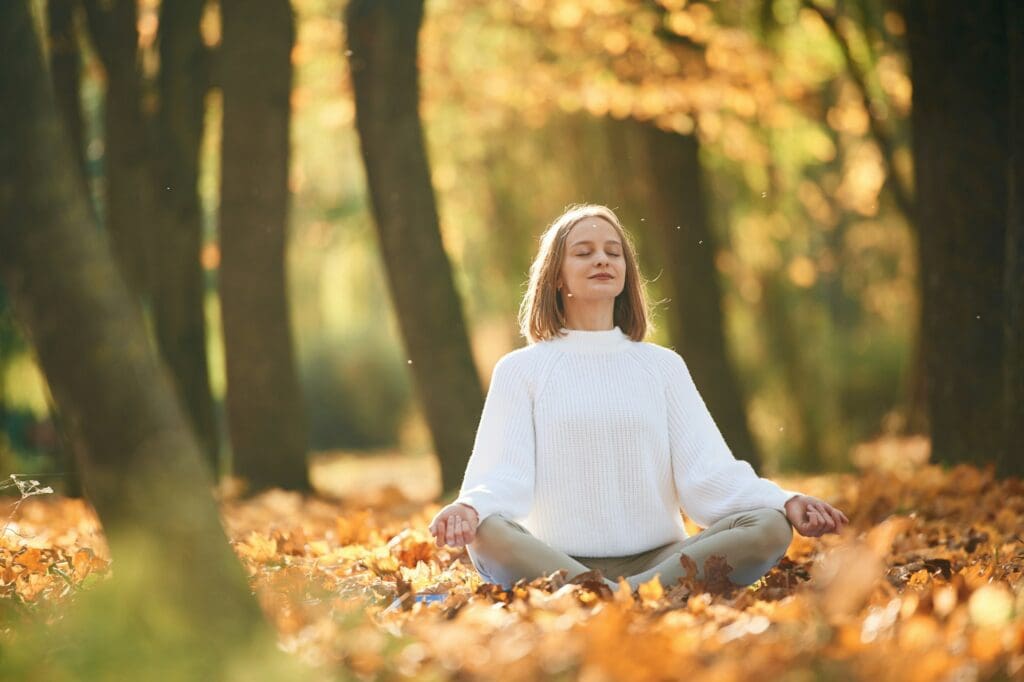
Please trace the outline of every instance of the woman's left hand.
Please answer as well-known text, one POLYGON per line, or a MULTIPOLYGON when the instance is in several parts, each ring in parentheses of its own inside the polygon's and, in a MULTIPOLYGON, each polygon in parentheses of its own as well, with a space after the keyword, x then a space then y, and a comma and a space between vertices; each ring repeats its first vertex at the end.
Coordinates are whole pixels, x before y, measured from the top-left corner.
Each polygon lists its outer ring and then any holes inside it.
POLYGON ((798 495, 785 502, 786 515, 795 529, 802 535, 810 537, 817 537, 830 532, 839 533, 849 521, 845 514, 821 499, 805 495, 798 495))

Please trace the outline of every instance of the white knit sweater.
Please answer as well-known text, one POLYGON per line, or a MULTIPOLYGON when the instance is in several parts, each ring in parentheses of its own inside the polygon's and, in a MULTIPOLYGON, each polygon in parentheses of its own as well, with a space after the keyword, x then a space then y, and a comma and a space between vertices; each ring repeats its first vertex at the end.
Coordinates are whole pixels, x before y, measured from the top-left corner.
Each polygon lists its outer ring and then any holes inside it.
POLYGON ((764 506, 784 510, 784 503, 797 492, 784 490, 768 479, 758 477, 749 463, 734 458, 699 394, 683 359, 673 350, 647 342, 634 342, 617 327, 606 331, 563 330, 565 336, 532 344, 506 354, 496 363, 458 501, 476 508, 481 521, 495 512, 519 521, 540 540, 573 556, 594 557, 622 556, 637 553, 687 537, 679 509, 703 528, 728 515, 764 506))

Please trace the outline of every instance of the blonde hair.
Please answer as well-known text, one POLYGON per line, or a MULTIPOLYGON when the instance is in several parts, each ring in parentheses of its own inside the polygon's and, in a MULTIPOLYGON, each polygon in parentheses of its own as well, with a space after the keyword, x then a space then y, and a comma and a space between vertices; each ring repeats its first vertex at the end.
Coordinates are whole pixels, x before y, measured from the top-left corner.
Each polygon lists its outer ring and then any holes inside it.
POLYGON ((573 204, 548 226, 540 238, 539 250, 531 266, 528 288, 520 306, 518 318, 521 333, 531 344, 558 336, 566 321, 561 291, 556 288, 562 265, 568 233, 578 223, 586 218, 599 217, 610 223, 622 242, 626 271, 624 288, 614 301, 613 323, 634 341, 642 341, 652 326, 645 292, 631 236, 626 232, 615 213, 609 207, 593 204, 573 204))

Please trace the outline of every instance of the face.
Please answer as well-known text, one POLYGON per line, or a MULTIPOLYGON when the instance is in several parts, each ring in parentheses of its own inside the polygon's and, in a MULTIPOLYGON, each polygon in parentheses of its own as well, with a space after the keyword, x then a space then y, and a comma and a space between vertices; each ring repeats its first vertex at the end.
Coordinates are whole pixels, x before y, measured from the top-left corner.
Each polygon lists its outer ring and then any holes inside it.
POLYGON ((626 270, 623 245, 617 231, 607 220, 601 217, 590 217, 580 221, 571 228, 567 236, 560 275, 558 282, 562 287, 563 301, 574 300, 578 302, 603 299, 613 299, 624 290, 626 270))

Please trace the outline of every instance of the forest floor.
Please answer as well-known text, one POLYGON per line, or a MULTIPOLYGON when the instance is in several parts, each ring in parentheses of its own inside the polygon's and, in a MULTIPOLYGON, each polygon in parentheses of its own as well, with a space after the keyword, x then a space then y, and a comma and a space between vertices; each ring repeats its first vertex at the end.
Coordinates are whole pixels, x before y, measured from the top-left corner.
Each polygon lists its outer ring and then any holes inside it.
MULTIPOLYGON (((313 477, 319 488, 342 497, 307 496, 275 490, 247 500, 225 499, 220 503, 227 532, 282 648, 326 675, 361 679, 640 680, 937 680, 1024 679, 1024 485, 1020 480, 996 481, 989 471, 966 466, 946 470, 920 461, 914 446, 893 441, 864 452, 857 474, 773 478, 783 486, 825 499, 844 511, 851 521, 842 534, 808 538, 796 534, 785 558, 758 583, 739 589, 711 574, 707 583, 688 580, 665 592, 654 580, 632 596, 628 590, 611 591, 587 577, 568 583, 558 574, 503 590, 482 582, 462 548, 438 548, 426 528, 439 507, 424 490, 434 480, 428 459, 330 460, 313 477), (438 594, 434 601, 416 601, 421 593, 438 594)), ((8 518, 0 543, 0 604, 10 607, 0 626, 0 642, 17 630, 19 620, 32 621, 44 603, 51 613, 111 574, 111 561, 97 519, 83 501, 42 494, 25 500, 8 518)))

